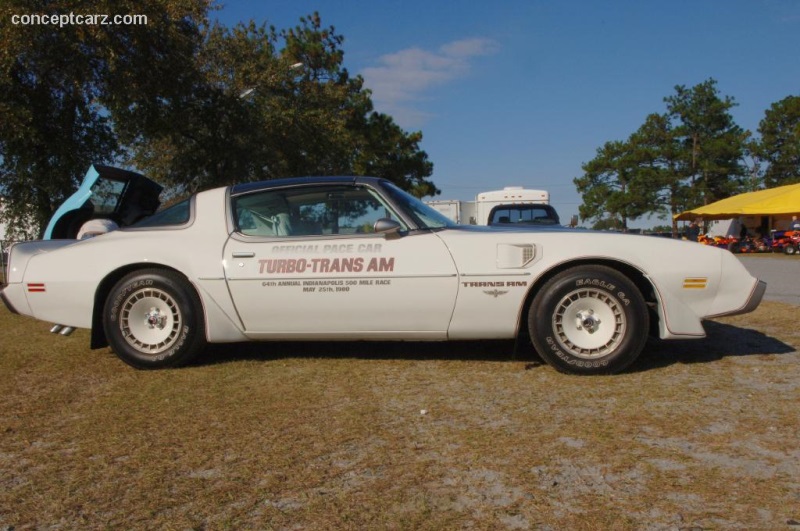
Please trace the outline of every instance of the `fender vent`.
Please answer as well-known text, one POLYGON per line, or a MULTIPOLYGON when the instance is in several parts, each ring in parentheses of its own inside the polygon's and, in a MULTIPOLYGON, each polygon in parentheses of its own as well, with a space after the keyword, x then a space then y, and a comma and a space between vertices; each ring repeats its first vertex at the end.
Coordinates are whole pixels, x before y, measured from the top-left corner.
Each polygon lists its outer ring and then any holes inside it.
POLYGON ((499 269, 510 269, 526 267, 535 257, 535 246, 530 244, 498 244, 497 249, 497 258, 496 262, 499 269))
POLYGON ((525 265, 531 261, 534 257, 534 249, 532 245, 527 245, 523 247, 523 258, 524 264, 522 265, 525 265))

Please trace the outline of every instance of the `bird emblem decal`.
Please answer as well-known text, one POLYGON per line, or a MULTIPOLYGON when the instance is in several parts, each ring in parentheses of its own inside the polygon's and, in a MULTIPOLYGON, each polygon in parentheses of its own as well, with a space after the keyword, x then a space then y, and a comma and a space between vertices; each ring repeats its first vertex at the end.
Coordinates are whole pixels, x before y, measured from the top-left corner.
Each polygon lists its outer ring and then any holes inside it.
POLYGON ((489 291, 484 289, 484 293, 492 296, 496 298, 501 295, 508 293, 508 291, 506 290, 501 290, 496 289, 489 291))

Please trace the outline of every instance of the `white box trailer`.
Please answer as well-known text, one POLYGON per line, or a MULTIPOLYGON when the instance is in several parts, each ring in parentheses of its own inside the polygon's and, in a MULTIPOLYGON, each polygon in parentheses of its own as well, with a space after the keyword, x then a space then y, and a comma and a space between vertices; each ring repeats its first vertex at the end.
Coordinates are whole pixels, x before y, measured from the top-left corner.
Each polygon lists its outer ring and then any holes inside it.
POLYGON ((430 200, 426 203, 458 224, 487 225, 523 223, 530 224, 559 224, 559 219, 557 213, 549 204, 549 192, 543 190, 527 189, 517 186, 509 186, 501 190, 482 192, 477 195, 475 201, 443 200, 430 200))
POLYGON ((449 200, 433 200, 425 202, 430 206, 445 216, 459 224, 477 224, 476 217, 475 202, 471 201, 449 200))

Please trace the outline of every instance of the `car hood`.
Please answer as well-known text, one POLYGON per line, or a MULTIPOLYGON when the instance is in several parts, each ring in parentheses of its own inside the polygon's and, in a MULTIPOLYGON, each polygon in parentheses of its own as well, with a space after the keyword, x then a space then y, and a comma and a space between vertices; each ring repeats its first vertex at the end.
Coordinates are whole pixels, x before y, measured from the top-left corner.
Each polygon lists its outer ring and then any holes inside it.
POLYGON ((536 225, 514 224, 494 224, 489 226, 477 225, 458 225, 450 227, 450 230, 457 230, 469 232, 486 233, 500 233, 511 232, 515 233, 522 232, 551 232, 555 231, 572 232, 572 231, 585 233, 588 231, 581 229, 573 229, 559 225, 536 225))

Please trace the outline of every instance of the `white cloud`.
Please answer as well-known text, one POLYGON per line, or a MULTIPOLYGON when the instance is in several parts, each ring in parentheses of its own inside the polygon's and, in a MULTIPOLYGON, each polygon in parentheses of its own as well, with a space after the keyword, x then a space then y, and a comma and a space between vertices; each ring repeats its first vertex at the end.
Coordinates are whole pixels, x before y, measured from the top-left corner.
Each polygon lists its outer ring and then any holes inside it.
POLYGON ((496 42, 488 39, 474 38, 450 42, 433 51, 424 50, 419 48, 410 48, 380 57, 378 66, 365 68, 361 73, 365 80, 366 86, 372 90, 374 102, 377 110, 393 116, 396 122, 404 127, 418 127, 431 116, 415 108, 414 103, 421 101, 428 90, 466 76, 470 71, 472 58, 494 54, 499 48, 496 42))

